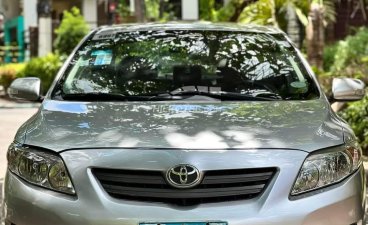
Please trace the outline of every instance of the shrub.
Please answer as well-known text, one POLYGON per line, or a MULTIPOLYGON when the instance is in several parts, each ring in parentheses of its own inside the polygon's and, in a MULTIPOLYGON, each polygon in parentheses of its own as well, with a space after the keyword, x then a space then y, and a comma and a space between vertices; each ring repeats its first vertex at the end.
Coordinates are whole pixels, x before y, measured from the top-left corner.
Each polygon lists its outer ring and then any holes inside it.
POLYGON ((63 55, 69 55, 80 41, 88 32, 89 28, 83 17, 80 13, 80 9, 74 7, 69 11, 64 11, 63 19, 59 27, 55 31, 57 36, 54 43, 55 48, 57 53, 63 55))
POLYGON ((357 34, 349 36, 344 40, 339 42, 337 48, 334 59, 333 65, 331 67, 331 73, 334 75, 348 76, 353 77, 360 78, 368 73, 368 62, 365 60, 368 55, 368 28, 364 27, 358 29, 357 34))
POLYGON ((44 94, 47 92, 56 75, 58 71, 62 65, 62 60, 60 56, 55 54, 49 54, 49 55, 42 57, 34 58, 29 61, 25 66, 23 70, 17 75, 20 77, 37 77, 41 79, 42 85, 42 89, 44 94))
POLYGON ((18 75, 23 69, 25 65, 21 63, 11 63, 13 64, 8 64, 0 66, 0 85, 2 85, 4 87, 5 91, 7 90, 11 83, 18 75))
POLYGON ((335 56, 339 46, 338 43, 336 43, 325 47, 324 49, 323 58, 323 67, 324 71, 330 71, 330 70, 333 65, 335 61, 335 56))
MULTIPOLYGON (((332 66, 331 64, 329 75, 353 77, 363 79, 367 84, 368 64, 368 28, 359 28, 355 35, 348 36, 345 40, 338 42, 335 53, 333 53, 333 49, 327 49, 325 52, 325 58, 331 58, 334 54, 332 66)), ((351 126, 358 138, 365 154, 368 154, 368 97, 366 96, 363 100, 351 103, 349 103, 347 108, 340 112, 340 114, 351 126)))
POLYGON ((365 154, 367 154, 368 152, 368 96, 366 96, 363 100, 355 102, 349 104, 348 108, 347 108, 340 112, 340 114, 351 126, 357 136, 365 154))
POLYGON ((330 74, 322 72, 319 72, 317 78, 321 87, 323 91, 327 96, 331 96, 332 92, 332 84, 333 78, 330 74))

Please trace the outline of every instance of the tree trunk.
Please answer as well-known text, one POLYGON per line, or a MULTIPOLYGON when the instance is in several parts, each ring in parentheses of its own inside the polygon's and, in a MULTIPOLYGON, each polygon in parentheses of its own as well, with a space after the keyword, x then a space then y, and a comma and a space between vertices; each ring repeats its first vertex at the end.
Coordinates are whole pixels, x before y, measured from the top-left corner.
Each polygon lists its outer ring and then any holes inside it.
POLYGON ((145 1, 143 0, 135 0, 135 14, 137 21, 137 22, 141 22, 142 23, 146 21, 145 14, 145 1))
POLYGON ((324 26, 323 21, 324 15, 324 8, 322 4, 312 3, 310 11, 308 18, 309 22, 306 29, 307 43, 307 52, 308 60, 311 65, 315 67, 319 70, 323 70, 323 55, 324 41, 325 43, 324 36, 324 26))
POLYGON ((301 47, 300 44, 301 44, 300 37, 300 29, 297 16, 295 10, 294 11, 291 4, 289 4, 287 8, 287 33, 292 42, 299 48, 301 47))
POLYGON ((160 0, 159 3, 159 19, 161 20, 163 18, 164 14, 164 8, 165 4, 164 0, 160 0))

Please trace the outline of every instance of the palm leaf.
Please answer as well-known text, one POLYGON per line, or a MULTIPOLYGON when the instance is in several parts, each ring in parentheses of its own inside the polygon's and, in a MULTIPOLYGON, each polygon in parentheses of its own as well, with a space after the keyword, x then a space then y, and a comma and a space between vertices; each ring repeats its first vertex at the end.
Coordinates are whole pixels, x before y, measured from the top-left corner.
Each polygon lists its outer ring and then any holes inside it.
POLYGON ((295 8, 295 12, 298 18, 303 25, 306 26, 308 25, 308 17, 303 12, 300 8, 295 8))
POLYGON ((330 23, 334 23, 336 20, 336 13, 335 0, 323 0, 324 12, 324 19, 325 23, 329 24, 330 23))

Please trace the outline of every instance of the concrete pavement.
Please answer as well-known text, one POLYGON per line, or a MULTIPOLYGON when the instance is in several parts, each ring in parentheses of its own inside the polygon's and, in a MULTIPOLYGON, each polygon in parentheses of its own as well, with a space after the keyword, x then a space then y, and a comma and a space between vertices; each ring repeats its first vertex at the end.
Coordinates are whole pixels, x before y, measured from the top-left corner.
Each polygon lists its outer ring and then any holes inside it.
POLYGON ((22 108, 37 108, 40 104, 41 103, 33 102, 22 101, 8 100, 10 99, 3 97, 5 96, 0 96, 0 109, 5 109, 22 108))
MULTIPOLYGON (((38 108, 27 108, 23 105, 16 105, 13 103, 8 103, 4 101, 0 101, 0 200, 2 199, 2 186, 6 170, 7 163, 6 154, 8 146, 12 142, 18 128, 22 124, 36 112, 38 108), (1 104, 5 102, 9 108, 2 108, 1 104)), ((1 208, 1 200, 0 202, 0 210, 1 208)), ((1 217, 1 210, 0 212, 0 219, 1 217)))
POLYGON ((22 124, 36 112, 38 108, 18 108, 8 109, 0 108, 0 181, 4 177, 7 163, 6 156, 7 149, 10 143, 12 142, 17 130, 20 126, 22 124))

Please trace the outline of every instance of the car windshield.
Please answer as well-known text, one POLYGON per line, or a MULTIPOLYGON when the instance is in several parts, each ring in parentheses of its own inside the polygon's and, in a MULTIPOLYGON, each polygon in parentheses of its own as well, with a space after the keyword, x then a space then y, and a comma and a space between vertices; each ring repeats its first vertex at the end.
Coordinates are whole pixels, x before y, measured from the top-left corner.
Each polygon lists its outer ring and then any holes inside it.
POLYGON ((281 36, 258 33, 252 33, 231 31, 175 30, 161 30, 159 31, 146 31, 98 33, 88 40, 76 53, 65 73, 53 92, 53 96, 60 99, 137 100, 153 101, 160 100, 180 100, 195 96, 199 96, 219 100, 307 100, 319 97, 319 92, 313 80, 307 72, 294 48, 281 36))

